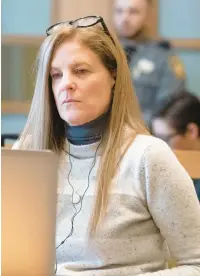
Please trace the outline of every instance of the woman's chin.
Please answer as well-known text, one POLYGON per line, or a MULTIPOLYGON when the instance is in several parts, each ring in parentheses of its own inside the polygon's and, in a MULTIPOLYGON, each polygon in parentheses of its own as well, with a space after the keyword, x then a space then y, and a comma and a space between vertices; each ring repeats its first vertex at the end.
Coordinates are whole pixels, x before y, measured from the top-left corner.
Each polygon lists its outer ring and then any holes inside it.
POLYGON ((76 126, 83 125, 93 120, 98 117, 98 114, 94 114, 90 112, 90 114, 88 111, 87 115, 84 109, 84 113, 82 110, 78 111, 77 110, 74 112, 68 112, 64 114, 63 114, 62 118, 68 125, 72 126, 76 126))
POLYGON ((86 123, 87 123, 87 121, 84 117, 83 119, 83 116, 67 116, 66 120, 65 121, 71 126, 77 126, 82 125, 86 123))

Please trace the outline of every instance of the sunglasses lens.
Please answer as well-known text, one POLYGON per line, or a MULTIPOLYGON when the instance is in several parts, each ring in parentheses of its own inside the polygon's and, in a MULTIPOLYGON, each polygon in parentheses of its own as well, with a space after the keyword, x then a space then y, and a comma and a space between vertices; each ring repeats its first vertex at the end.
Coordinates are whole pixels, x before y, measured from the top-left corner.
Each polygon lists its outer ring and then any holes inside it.
POLYGON ((91 25, 96 24, 99 19, 100 18, 94 17, 91 16, 91 17, 82 18, 76 21, 75 24, 80 27, 86 27, 91 25))
POLYGON ((59 30, 60 28, 64 26, 68 26, 70 24, 68 22, 64 22, 59 24, 55 26, 54 26, 48 31, 48 35, 50 35, 55 31, 59 30))

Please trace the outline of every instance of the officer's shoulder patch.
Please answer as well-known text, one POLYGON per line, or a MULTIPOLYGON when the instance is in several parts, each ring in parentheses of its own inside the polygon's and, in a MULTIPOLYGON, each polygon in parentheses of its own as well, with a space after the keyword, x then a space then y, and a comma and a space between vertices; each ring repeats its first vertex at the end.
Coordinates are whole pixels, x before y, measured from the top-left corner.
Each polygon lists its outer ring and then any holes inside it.
POLYGON ((178 56, 172 55, 174 56, 169 56, 168 58, 169 66, 174 73, 178 79, 184 79, 186 75, 185 73, 184 66, 182 62, 178 56))
POLYGON ((170 50, 172 47, 170 42, 166 40, 162 40, 157 42, 157 46, 161 48, 166 50, 170 50))

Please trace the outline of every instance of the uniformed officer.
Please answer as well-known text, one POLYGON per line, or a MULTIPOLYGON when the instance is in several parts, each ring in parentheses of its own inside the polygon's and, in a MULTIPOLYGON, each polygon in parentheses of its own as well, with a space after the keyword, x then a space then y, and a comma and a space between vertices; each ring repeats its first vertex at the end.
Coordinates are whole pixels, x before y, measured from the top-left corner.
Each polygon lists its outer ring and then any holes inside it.
POLYGON ((185 76, 184 68, 179 58, 175 55, 174 50, 168 41, 156 41, 152 40, 149 34, 147 23, 151 5, 151 0, 115 0, 114 5, 114 23, 117 33, 126 52, 136 93, 147 125, 149 125, 153 114, 163 106, 169 100, 171 95, 178 93, 184 88, 185 76))

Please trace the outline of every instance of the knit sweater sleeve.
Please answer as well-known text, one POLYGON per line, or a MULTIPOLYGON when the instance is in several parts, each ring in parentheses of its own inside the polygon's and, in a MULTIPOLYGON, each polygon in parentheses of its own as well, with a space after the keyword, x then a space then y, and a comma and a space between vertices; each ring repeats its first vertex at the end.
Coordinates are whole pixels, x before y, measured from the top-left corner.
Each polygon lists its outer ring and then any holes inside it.
POLYGON ((142 158, 141 175, 145 187, 148 207, 153 219, 167 243, 172 256, 177 262, 177 268, 169 269, 151 273, 142 274, 141 276, 200 276, 200 205, 197 198, 192 180, 179 162, 176 157, 166 143, 156 138, 151 145, 146 150, 142 158))

